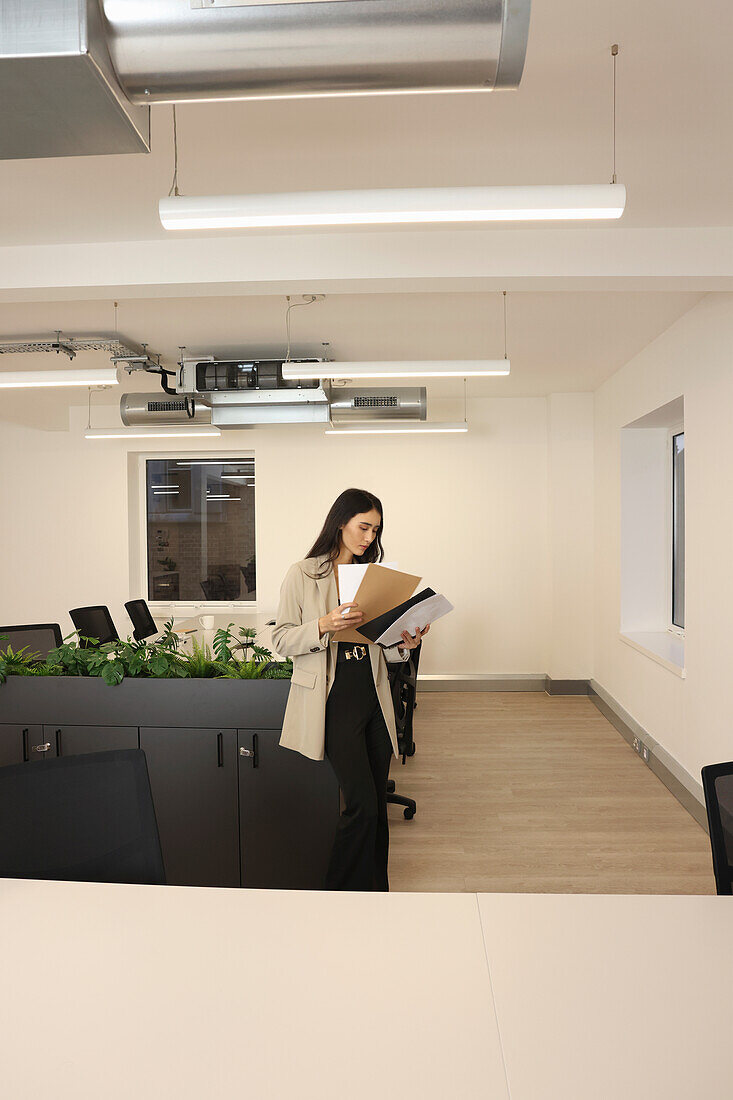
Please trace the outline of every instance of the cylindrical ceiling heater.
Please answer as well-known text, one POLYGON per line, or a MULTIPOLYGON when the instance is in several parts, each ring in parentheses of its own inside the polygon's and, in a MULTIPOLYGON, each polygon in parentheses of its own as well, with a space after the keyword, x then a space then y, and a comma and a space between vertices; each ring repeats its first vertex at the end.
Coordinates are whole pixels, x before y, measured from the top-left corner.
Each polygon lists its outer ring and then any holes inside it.
POLYGON ((127 426, 160 426, 174 424, 202 425, 211 423, 211 408, 201 403, 197 403, 192 396, 184 395, 177 397, 161 397, 148 393, 125 393, 120 400, 120 416, 123 424, 127 426))

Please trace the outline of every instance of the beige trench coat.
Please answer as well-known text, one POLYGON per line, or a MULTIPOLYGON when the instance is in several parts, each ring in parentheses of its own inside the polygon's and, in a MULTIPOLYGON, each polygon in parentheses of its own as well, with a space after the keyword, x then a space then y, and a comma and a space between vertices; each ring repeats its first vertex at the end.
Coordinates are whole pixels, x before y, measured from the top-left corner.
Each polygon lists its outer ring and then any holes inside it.
MULTIPOLYGON (((319 638, 318 620, 339 606, 336 579, 333 570, 321 580, 310 579, 306 572, 313 576, 321 572, 326 557, 304 559, 293 564, 288 571, 282 584, 275 625, 271 627, 271 638, 276 650, 283 656, 292 657, 293 673, 279 744, 294 750, 311 759, 322 760, 325 755, 325 723, 326 701, 334 680, 338 646, 338 632, 329 632, 319 638)), ((397 645, 383 649, 376 644, 367 646, 377 694, 395 755, 399 756, 394 711, 387 671, 386 661, 399 662, 409 660, 409 651, 401 658, 397 645)))

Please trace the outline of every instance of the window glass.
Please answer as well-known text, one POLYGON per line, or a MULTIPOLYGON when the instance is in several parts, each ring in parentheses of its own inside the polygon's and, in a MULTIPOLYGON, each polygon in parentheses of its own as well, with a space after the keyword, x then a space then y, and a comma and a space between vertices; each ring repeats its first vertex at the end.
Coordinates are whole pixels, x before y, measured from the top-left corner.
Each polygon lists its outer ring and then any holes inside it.
POLYGON ((255 548, 255 479, 254 458, 222 460, 165 458, 146 461, 148 601, 254 601, 256 597, 255 548))

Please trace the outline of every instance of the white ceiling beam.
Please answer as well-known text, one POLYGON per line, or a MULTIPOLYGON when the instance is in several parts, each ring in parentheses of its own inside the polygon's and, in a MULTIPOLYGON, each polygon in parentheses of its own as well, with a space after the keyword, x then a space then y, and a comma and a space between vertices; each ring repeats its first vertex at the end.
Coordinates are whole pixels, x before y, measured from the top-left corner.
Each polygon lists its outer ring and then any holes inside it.
POLYGON ((498 289, 553 290, 733 290, 733 227, 665 229, 590 228, 380 232, 255 234, 125 242, 0 247, 0 301, 15 301, 118 297, 137 297, 318 292, 337 293, 457 291, 498 289))

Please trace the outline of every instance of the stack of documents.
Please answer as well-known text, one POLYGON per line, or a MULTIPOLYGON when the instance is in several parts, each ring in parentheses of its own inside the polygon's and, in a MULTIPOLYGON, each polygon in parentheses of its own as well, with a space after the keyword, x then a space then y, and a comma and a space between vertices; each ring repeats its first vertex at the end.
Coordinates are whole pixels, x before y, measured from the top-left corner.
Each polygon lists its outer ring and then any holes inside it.
POLYGON ((422 631, 428 625, 454 609, 453 605, 443 596, 426 587, 413 596, 421 578, 398 571, 394 565, 379 565, 371 562, 367 565, 339 565, 339 588, 342 604, 355 601, 364 613, 364 623, 358 628, 349 628, 334 633, 333 638, 338 641, 369 643, 390 646, 403 641, 402 634, 405 629, 414 638, 418 628, 422 631))

